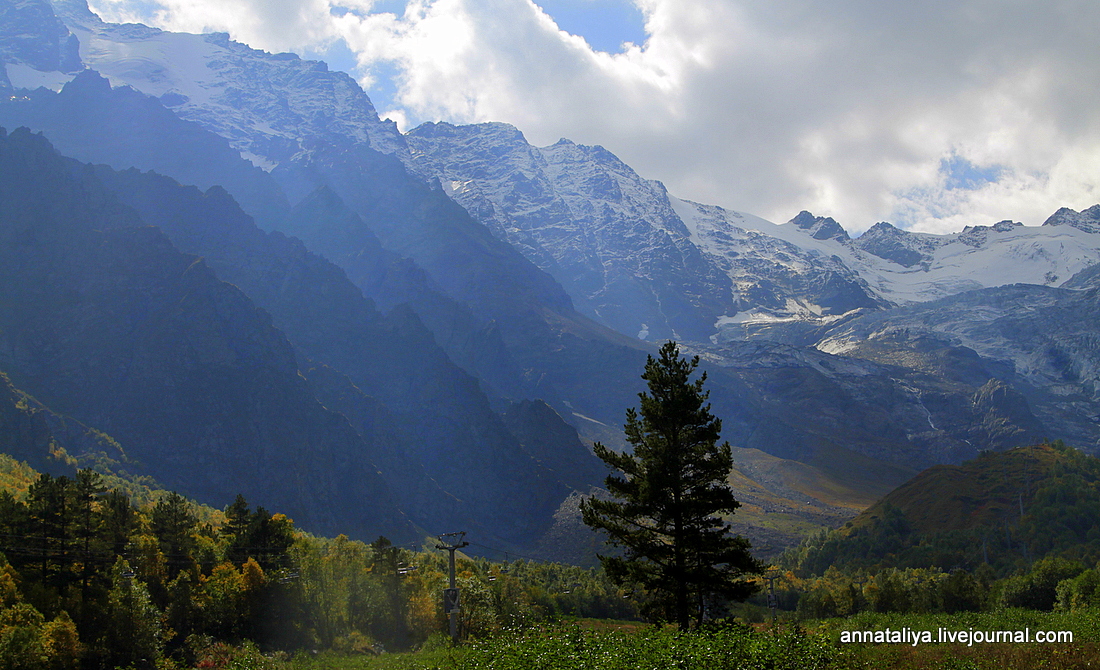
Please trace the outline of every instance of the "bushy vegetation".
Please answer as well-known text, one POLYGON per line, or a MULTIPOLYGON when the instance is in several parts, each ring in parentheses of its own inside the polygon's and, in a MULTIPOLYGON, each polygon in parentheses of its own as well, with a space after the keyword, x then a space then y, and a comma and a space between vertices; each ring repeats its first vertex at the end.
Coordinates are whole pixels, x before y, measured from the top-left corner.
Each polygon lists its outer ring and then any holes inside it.
POLYGON ((779 670, 811 670, 835 667, 838 651, 825 636, 807 633, 796 627, 777 634, 758 633, 743 625, 726 625, 682 633, 671 627, 648 627, 636 632, 597 632, 584 630, 576 626, 546 630, 531 630, 517 636, 489 638, 472 643, 462 656, 462 666, 495 670, 527 670, 533 668, 552 670, 614 670, 702 668, 713 670, 764 668, 779 670))
POLYGON ((671 627, 640 626, 627 630, 592 629, 592 622, 534 627, 499 633, 455 648, 442 644, 430 644, 416 653, 371 656, 328 653, 296 655, 282 660, 260 656, 253 647, 221 648, 218 668, 258 668, 262 670, 528 670, 646 669, 709 670, 713 668, 843 670, 1030 670, 1043 667, 1070 670, 1092 668, 1099 654, 1100 617, 1096 612, 1050 613, 1008 608, 994 613, 929 614, 865 613, 857 616, 816 621, 804 627, 787 624, 755 628, 737 624, 712 624, 684 634, 671 627), (899 644, 841 643, 841 631, 901 629, 936 631, 939 626, 952 631, 981 630, 1073 630, 1073 643, 1036 644, 1002 643, 969 645, 962 643, 899 644))
POLYGON ((1013 575, 998 579, 990 567, 984 566, 973 572, 960 569, 945 571, 935 568, 889 568, 874 573, 830 567, 823 575, 803 578, 790 571, 781 574, 775 584, 779 609, 805 620, 846 617, 864 613, 952 614, 971 612, 995 612, 1013 608, 1037 611, 1083 611, 1100 606, 1100 567, 1087 568, 1084 564, 1052 555, 1013 575))
MULTIPOLYGON (((630 630, 554 624, 562 617, 637 618, 636 602, 596 570, 519 560, 505 563, 459 556, 457 578, 463 593, 460 629, 468 644, 452 649, 442 633, 446 628, 440 592, 446 581, 446 554, 396 547, 383 537, 369 544, 343 537, 320 538, 298 531, 287 517, 252 507, 240 496, 223 510, 203 509, 175 494, 144 490, 139 502, 92 471, 78 471, 74 478, 40 475, 19 464, 4 462, 0 468, 11 488, 0 492, 0 670, 135 667, 261 668, 265 670, 315 670, 343 668, 558 668, 887 667, 967 668, 1084 667, 1100 636, 1100 565, 1064 544, 1089 533, 1070 520, 1058 526, 1044 511, 1059 505, 1065 491, 1080 493, 1094 481, 1071 466, 1036 484, 1027 507, 1053 527, 1022 532, 1028 514, 1013 529, 1017 537, 1056 538, 1047 556, 998 565, 992 561, 970 568, 892 565, 908 545, 900 541, 877 562, 839 561, 816 574, 808 573, 815 552, 838 536, 819 537, 806 544, 774 583, 782 622, 777 630, 732 623, 708 623, 695 632, 637 624, 630 630), (905 645, 839 645, 835 632, 841 629, 976 627, 1009 630, 1040 627, 1075 631, 1075 645, 944 651, 946 644, 906 650, 905 645), (378 653, 417 649, 417 653, 378 653)), ((763 593, 734 611, 743 620, 763 622, 769 617, 763 593)), ((899 509, 885 508, 879 527, 894 528, 902 539, 912 526, 899 509)))

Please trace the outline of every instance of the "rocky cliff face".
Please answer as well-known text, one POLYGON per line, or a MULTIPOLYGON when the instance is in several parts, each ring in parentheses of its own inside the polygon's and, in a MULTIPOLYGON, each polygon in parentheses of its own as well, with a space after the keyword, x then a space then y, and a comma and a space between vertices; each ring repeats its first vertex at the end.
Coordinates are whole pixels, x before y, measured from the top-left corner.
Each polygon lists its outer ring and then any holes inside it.
POLYGON ((878 222, 852 242, 852 246, 878 257, 906 268, 912 268, 919 265, 923 268, 931 265, 935 249, 939 245, 935 236, 923 236, 899 229, 887 222, 878 222))
MULTIPOLYGON (((49 3, 42 0, 13 0, 0 7, 0 62, 20 70, 28 68, 36 71, 70 73, 79 72, 83 67, 79 54, 79 41, 55 15, 49 3)), ((11 84, 9 76, 5 71, 4 78, 9 88, 11 84)))
POLYGON ((1100 205, 1095 205, 1080 212, 1065 207, 1061 208, 1044 222, 1043 226, 1053 226, 1068 225, 1088 233, 1100 233, 1100 205))
POLYGON ((421 173, 440 182, 449 195, 498 236, 522 251, 526 257, 558 280, 585 314, 623 333, 646 339, 706 339, 713 323, 732 303, 730 280, 690 242, 687 228, 672 208, 663 185, 642 178, 604 148, 578 145, 566 140, 544 148, 531 147, 515 127, 497 123, 461 127, 440 123, 423 125, 406 134, 414 166, 421 173))
POLYGON ((976 396, 975 403, 986 408, 972 423, 997 433, 999 421, 1017 426, 1024 433, 1014 438, 1002 432, 1001 439, 991 439, 989 448, 1000 448, 1010 443, 1024 443, 1038 436, 1039 426, 1086 450, 1100 448, 1100 427, 1096 422, 1097 344, 1093 326, 1097 308, 1097 289, 1075 290, 1026 285, 1016 285, 970 292, 930 303, 857 318, 829 332, 818 344, 819 349, 852 357, 896 360, 910 367, 929 367, 942 376, 957 377, 980 363, 994 385, 976 396), (953 357, 936 363, 912 343, 925 340, 940 342, 940 352, 950 352, 953 357), (969 358, 971 366, 956 363, 969 358), (1039 424, 1025 417, 1031 412, 1039 424))

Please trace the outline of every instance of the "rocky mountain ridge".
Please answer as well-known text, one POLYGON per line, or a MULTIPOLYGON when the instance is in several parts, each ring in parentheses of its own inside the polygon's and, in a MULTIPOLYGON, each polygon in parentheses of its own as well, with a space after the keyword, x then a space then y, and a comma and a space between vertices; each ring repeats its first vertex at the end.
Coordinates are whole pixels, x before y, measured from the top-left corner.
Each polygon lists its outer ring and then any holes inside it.
POLYGON ((1100 230, 1095 211, 1060 210, 1041 227, 1026 227, 1008 220, 947 235, 913 233, 881 221, 854 239, 836 220, 803 211, 781 226, 747 214, 675 198, 658 182, 642 178, 602 147, 580 146, 566 140, 541 148, 529 145, 517 128, 499 123, 459 126, 430 122, 405 134, 415 169, 438 183, 476 218, 561 282, 581 310, 622 333, 643 339, 732 340, 761 337, 808 344, 805 333, 857 312, 925 302, 970 290, 1024 282, 1056 287, 1100 259, 1100 230))

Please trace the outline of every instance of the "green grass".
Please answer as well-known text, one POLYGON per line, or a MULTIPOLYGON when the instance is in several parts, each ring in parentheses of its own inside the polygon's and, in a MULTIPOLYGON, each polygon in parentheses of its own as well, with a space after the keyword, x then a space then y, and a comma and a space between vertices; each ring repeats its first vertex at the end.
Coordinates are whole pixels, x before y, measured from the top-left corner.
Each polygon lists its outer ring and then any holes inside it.
POLYGON ((456 669, 463 666, 457 665, 459 654, 449 648, 411 653, 382 654, 378 656, 368 655, 344 655, 328 652, 315 655, 299 654, 286 664, 292 670, 417 670, 456 669))
POLYGON ((701 670, 824 670, 838 667, 839 651, 824 636, 793 629, 777 634, 758 632, 744 626, 728 627, 682 635, 672 628, 649 626, 636 630, 595 630, 574 624, 512 632, 470 642, 456 649, 438 648, 415 653, 374 656, 299 655, 288 662, 289 670, 567 670, 680 670, 697 668, 701 670))
POLYGON ((915 670, 1029 670, 1036 668, 1079 670, 1100 668, 1100 612, 1047 613, 1024 610, 1006 610, 992 613, 932 614, 862 614, 848 618, 812 622, 805 628, 784 624, 773 630, 734 625, 680 635, 673 627, 604 628, 572 623, 513 631, 452 648, 438 635, 420 652, 400 654, 352 655, 301 652, 289 659, 262 657, 254 648, 241 650, 233 661, 203 666, 212 670, 537 670, 915 670), (912 629, 934 631, 940 627, 953 630, 1023 630, 1072 630, 1076 637, 1071 644, 918 644, 839 644, 840 630, 912 629))

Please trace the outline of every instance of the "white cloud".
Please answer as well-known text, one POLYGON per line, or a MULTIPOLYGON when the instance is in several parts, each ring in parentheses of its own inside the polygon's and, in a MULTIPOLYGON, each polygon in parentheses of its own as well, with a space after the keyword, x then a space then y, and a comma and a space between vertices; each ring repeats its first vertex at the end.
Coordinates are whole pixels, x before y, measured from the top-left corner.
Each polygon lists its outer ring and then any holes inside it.
MULTIPOLYGON (((530 0, 410 0, 403 15, 374 12, 371 0, 160 0, 154 24, 176 30, 226 29, 238 40, 269 50, 305 49, 344 39, 357 54, 365 84, 383 63, 401 72, 389 116, 402 124, 433 120, 463 122, 498 120, 516 124, 534 144, 548 144, 562 137, 609 148, 645 176, 662 180, 678 195, 784 220, 803 208, 834 217, 855 231, 882 219, 937 232, 1009 218, 1036 225, 1059 206, 1083 208, 1100 201, 1100 86, 1100 60, 1095 57, 1095 36, 1100 28, 1100 5, 1069 0, 1036 3, 995 0, 918 1, 899 3, 859 0, 825 3, 802 0, 635 0, 646 19, 647 43, 616 55, 592 51, 582 39, 563 32, 530 0), (998 167, 996 182, 948 189, 940 162, 955 155, 978 168, 998 167)), ((100 0, 91 4, 110 20, 136 10, 133 0, 100 0)))

